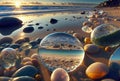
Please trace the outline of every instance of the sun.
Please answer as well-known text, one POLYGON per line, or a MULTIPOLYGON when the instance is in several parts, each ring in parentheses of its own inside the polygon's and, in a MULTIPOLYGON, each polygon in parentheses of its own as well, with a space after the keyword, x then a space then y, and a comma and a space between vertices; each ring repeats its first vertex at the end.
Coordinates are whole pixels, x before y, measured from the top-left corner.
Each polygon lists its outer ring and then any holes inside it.
POLYGON ((16 1, 14 5, 15 5, 16 8, 20 8, 21 7, 21 3, 22 2, 16 1))

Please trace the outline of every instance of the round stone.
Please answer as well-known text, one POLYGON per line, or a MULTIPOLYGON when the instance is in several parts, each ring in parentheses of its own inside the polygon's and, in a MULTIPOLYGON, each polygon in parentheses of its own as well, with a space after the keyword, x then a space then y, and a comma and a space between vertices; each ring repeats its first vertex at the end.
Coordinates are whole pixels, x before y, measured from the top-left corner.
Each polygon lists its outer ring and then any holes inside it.
POLYGON ((93 44, 86 44, 84 47, 84 51, 85 51, 90 54, 95 54, 99 52, 100 48, 97 46, 93 44))
POLYGON ((70 81, 70 78, 68 74, 65 70, 61 68, 56 68, 58 69, 55 69, 51 75, 51 81, 70 81))
POLYGON ((109 70, 108 66, 105 64, 100 62, 96 62, 92 64, 86 69, 86 74, 89 78, 94 79, 99 79, 103 77, 108 74, 109 70))
POLYGON ((32 33, 34 31, 34 27, 27 27, 23 29, 23 32, 26 33, 32 33))

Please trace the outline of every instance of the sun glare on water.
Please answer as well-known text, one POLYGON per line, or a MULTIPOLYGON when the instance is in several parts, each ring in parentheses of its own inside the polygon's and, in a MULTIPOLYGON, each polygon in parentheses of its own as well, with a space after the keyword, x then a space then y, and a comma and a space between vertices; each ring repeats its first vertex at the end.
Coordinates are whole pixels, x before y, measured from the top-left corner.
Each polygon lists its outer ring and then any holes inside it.
POLYGON ((15 3, 15 7, 18 8, 22 7, 21 6, 21 2, 17 1, 15 3))

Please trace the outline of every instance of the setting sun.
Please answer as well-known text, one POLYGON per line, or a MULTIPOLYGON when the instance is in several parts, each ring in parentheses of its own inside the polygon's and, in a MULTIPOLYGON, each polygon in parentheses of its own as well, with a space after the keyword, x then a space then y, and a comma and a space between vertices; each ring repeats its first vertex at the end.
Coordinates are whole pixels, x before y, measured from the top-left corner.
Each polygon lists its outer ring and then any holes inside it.
POLYGON ((21 6, 21 2, 17 1, 15 3, 15 7, 18 8, 22 7, 21 6))

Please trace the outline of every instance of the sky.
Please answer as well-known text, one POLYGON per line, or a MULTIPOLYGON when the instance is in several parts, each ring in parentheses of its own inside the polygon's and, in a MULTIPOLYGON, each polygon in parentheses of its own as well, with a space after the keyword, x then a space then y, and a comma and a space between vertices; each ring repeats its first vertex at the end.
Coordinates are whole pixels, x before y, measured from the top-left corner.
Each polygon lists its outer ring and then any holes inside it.
POLYGON ((26 2, 31 1, 35 2, 33 1, 41 2, 72 2, 75 3, 73 2, 78 3, 87 3, 85 2, 92 3, 99 3, 107 0, 0 0, 0 2, 5 1, 28 1, 26 2))

